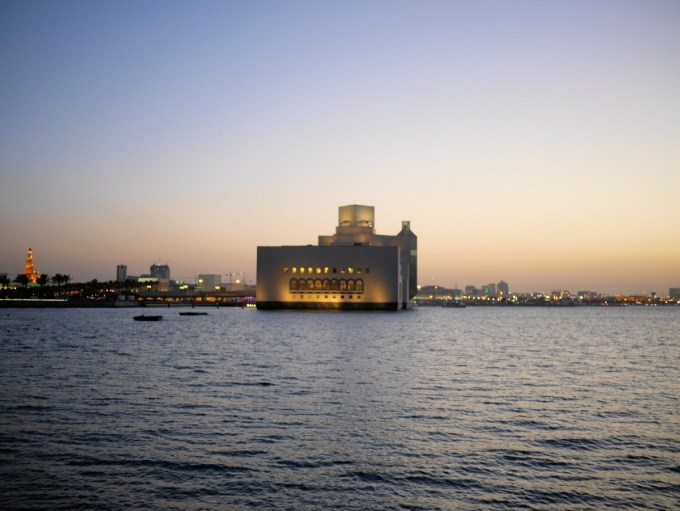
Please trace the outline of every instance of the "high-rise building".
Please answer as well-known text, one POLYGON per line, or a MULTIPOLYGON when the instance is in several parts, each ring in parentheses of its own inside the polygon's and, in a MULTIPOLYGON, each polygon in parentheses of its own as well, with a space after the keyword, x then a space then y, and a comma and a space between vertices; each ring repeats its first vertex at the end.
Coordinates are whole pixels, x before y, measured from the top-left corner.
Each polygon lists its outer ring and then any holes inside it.
POLYGON ((490 283, 486 285, 483 285, 481 289, 482 293, 482 295, 488 296, 492 296, 496 295, 496 284, 494 283, 490 283))
POLYGON ((478 295, 478 289, 473 285, 466 285, 464 291, 464 295, 468 297, 473 297, 478 295))
POLYGON ((505 281, 501 280, 500 280, 497 285, 496 287, 497 295, 507 297, 509 294, 509 286, 505 281))
POLYGON ((29 247, 27 257, 24 268, 22 273, 33 283, 36 283, 38 278, 40 277, 40 273, 36 269, 34 265, 33 258, 32 249, 29 247))
POLYGON ((154 264, 150 266, 150 273, 151 277, 156 278, 160 280, 170 280, 170 267, 167 265, 160 265, 154 264))
POLYGON ((127 265, 122 264, 118 264, 120 265, 117 265, 116 281, 119 282, 125 282, 127 279, 127 265))

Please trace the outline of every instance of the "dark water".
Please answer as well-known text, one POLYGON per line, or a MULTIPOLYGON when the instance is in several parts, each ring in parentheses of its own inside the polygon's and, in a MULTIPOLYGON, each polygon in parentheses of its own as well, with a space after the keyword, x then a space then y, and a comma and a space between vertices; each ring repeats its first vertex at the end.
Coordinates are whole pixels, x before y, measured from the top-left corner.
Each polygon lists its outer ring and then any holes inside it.
POLYGON ((464 310, 431 308, 399 313, 268 313, 249 310, 211 309, 207 317, 180 317, 177 310, 159 310, 166 318, 158 323, 132 322, 132 310, 0 310, 0 509, 275 509, 290 510, 617 509, 679 509, 680 501, 680 308, 468 308, 464 310))

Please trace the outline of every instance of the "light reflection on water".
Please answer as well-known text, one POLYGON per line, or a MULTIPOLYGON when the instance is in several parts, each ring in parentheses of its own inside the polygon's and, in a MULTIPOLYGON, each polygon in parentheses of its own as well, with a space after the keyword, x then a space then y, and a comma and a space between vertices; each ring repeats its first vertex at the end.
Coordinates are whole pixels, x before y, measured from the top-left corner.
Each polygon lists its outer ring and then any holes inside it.
POLYGON ((670 509, 680 505, 679 354, 680 309, 676 308, 471 308, 463 309, 424 308, 402 313, 304 313, 211 309, 206 317, 180 317, 176 309, 162 310, 164 322, 133 323, 131 310, 3 310, 0 314, 0 476, 2 508, 121 507, 221 509, 467 509, 515 507, 542 509, 670 509))

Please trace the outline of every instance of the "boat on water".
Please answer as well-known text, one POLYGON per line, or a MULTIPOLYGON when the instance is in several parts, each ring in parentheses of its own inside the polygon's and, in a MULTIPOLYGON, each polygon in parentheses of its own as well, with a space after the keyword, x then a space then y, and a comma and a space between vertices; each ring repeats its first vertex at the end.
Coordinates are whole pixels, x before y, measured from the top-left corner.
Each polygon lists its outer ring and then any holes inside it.
POLYGON ((449 308, 463 308, 467 307, 465 303, 457 300, 452 300, 446 302, 442 304, 442 307, 449 308))
POLYGON ((184 316, 205 316, 209 314, 206 312, 179 312, 179 315, 184 316))
POLYGON ((132 318, 136 321, 157 321, 162 320, 163 316, 161 315, 137 315, 132 318))

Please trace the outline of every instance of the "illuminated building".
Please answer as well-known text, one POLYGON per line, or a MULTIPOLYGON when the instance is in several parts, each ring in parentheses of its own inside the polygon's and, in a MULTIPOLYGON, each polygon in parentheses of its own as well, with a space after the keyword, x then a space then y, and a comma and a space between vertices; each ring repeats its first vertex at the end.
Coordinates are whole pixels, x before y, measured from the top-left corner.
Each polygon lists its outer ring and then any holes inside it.
POLYGON ((157 278, 159 280, 170 280, 170 269, 168 265, 162 265, 154 264, 150 266, 150 273, 151 277, 157 278))
POLYGON ((33 249, 29 248, 23 272, 22 272, 32 283, 36 283, 38 278, 40 277, 40 274, 35 268, 33 260, 32 250, 33 249))
POLYGON ((219 289, 221 285, 221 274, 200 274, 197 276, 195 288, 201 290, 212 290, 219 289))
POLYGON ((496 294, 496 284, 494 283, 490 283, 481 287, 481 294, 485 296, 495 296, 496 294))
POLYGON ((509 294, 509 284, 502 280, 500 280, 497 285, 496 287, 497 293, 499 296, 503 296, 507 297, 509 294))
POLYGON ((125 282, 127 279, 127 266, 122 264, 118 265, 117 266, 117 274, 116 281, 119 282, 125 282))
POLYGON ((372 206, 348 205, 339 208, 339 220, 335 235, 322 235, 318 237, 318 245, 267 247, 257 247, 257 308, 262 309, 330 309, 353 310, 396 310, 408 308, 417 290, 417 237, 410 229, 410 222, 402 222, 402 230, 396 235, 376 235, 374 227, 374 210, 372 206))

